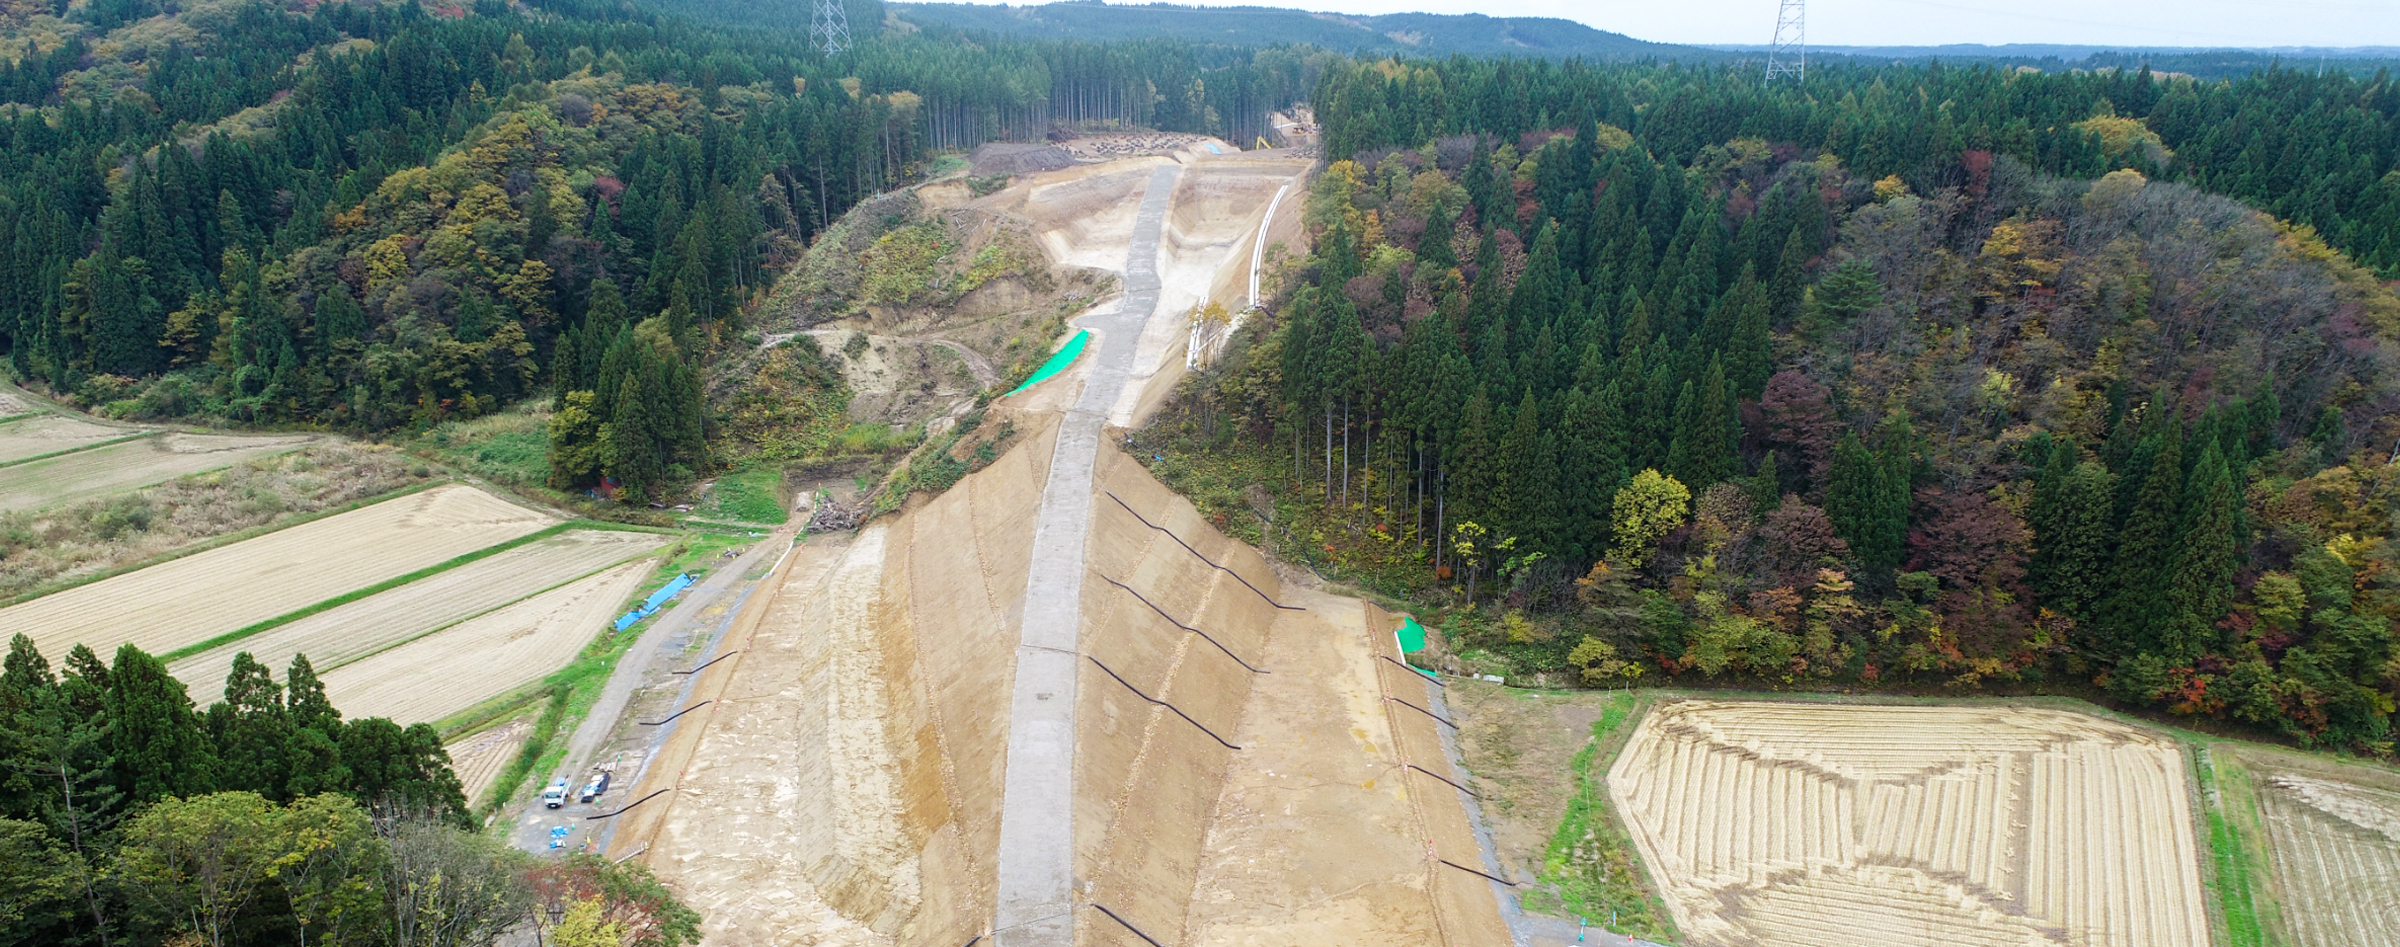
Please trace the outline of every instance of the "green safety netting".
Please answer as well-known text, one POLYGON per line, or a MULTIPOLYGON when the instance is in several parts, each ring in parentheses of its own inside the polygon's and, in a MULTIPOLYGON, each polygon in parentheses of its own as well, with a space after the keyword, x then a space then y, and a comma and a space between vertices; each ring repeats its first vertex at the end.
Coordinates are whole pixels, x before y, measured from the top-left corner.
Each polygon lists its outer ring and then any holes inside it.
MULTIPOLYGON (((1426 630, 1411 616, 1404 616, 1403 624, 1395 630, 1395 637, 1399 647, 1404 655, 1421 651, 1426 648, 1426 630)), ((1436 676, 1432 671, 1411 667, 1430 677, 1436 676)))
POLYGON ((1079 330, 1074 337, 1047 360, 1023 383, 1007 394, 1014 395, 1064 370, 1078 357, 1085 347, 1089 336, 1088 330, 1079 330))

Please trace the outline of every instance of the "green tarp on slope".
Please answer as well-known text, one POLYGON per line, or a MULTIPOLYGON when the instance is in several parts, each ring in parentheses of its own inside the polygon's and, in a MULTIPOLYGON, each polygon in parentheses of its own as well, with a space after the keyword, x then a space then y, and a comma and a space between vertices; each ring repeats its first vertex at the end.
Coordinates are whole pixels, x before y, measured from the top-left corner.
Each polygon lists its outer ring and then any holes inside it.
MULTIPOLYGON (((1426 630, 1411 616, 1404 616, 1403 624, 1395 630, 1395 637, 1399 647, 1404 655, 1423 651, 1426 647, 1426 630)), ((1430 677, 1436 676, 1432 671, 1411 667, 1430 677)))
POLYGON ((1062 371, 1074 362, 1086 346, 1089 334, 1087 330, 1078 330, 1075 336, 1044 363, 1023 383, 1007 394, 1014 395, 1062 371))

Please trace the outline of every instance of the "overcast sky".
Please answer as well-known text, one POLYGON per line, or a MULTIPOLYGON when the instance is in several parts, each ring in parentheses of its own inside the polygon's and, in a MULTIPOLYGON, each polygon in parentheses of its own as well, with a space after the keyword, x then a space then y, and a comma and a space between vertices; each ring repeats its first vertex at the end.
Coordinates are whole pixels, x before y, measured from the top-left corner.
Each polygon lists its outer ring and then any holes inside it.
MULTIPOLYGON (((2144 46, 2400 46, 2400 0, 1813 0, 1808 7, 1807 40, 1818 45, 1904 45, 2036 43, 2144 46)), ((1779 0, 1174 0, 1185 4, 1286 6, 1354 14, 1420 12, 1559 17, 1645 40, 1680 43, 1766 43, 1771 39, 1779 0)))

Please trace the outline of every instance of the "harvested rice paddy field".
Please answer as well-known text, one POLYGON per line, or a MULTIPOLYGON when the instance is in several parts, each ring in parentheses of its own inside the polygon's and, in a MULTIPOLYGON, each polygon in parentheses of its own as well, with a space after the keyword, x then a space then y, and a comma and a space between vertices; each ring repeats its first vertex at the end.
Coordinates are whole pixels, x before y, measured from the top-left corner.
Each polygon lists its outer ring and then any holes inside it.
POLYGON ((174 663, 170 669, 202 703, 214 699, 228 675, 237 652, 248 652, 270 668, 284 669, 295 654, 305 654, 320 674, 533 595, 657 550, 670 537, 648 532, 577 529, 554 535, 222 645, 174 663))
POLYGON ((532 722, 526 718, 517 719, 464 736, 445 745, 445 749, 452 762, 452 769, 461 781, 464 794, 472 805, 488 790, 509 762, 518 755, 532 731, 532 722))
POLYGON ((323 674, 327 695, 349 717, 388 717, 401 725, 434 721, 540 679, 569 664, 598 633, 604 630, 653 567, 647 562, 631 562, 534 596, 323 674))
POLYGON ((2211 943, 2186 761, 2180 744, 2168 737, 2081 713, 1999 705, 1877 705, 1701 700, 1662 701, 1638 726, 1607 777, 1610 795, 1685 939, 1691 947, 1950 947, 2053 945, 2125 947, 2194 947, 2211 943))
POLYGON ((112 426, 60 415, 39 414, 0 424, 0 464, 13 463, 31 458, 85 448, 115 440, 141 436, 150 432, 144 429, 112 426))
MULTIPOLYGON (((40 509, 139 488, 186 475, 220 469, 249 460, 290 452, 316 440, 308 435, 263 436, 170 433, 102 445, 0 467, 0 510, 40 509)), ((70 443, 53 450, 68 450, 78 445, 70 443)))
POLYGON ((443 486, 205 551, 0 609, 0 638, 24 632, 47 655, 62 655, 79 642, 105 656, 128 642, 154 654, 165 654, 552 526, 557 519, 466 486, 443 486))
POLYGON ((2236 754, 2252 775, 2273 877, 2271 884, 2290 942, 2298 947, 2386 947, 2400 940, 2400 774, 2276 750, 2245 748, 2236 754))

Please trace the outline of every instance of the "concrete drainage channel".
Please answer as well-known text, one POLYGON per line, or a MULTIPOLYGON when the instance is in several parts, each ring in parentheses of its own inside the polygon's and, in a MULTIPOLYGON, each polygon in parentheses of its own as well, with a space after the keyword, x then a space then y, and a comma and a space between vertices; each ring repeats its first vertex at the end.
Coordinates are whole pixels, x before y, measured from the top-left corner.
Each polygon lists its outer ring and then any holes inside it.
POLYGON ((1003 947, 1045 947, 1073 942, 1076 919, 1073 820, 1076 692, 1084 553, 1090 526, 1095 464, 1103 426, 1127 379, 1141 330, 1154 314, 1162 290, 1157 270, 1158 238, 1181 168, 1164 166, 1152 174, 1137 212, 1125 270, 1126 293, 1112 312, 1078 320, 1101 336, 1081 394, 1060 424, 1036 527, 1013 685, 999 843, 994 943, 1003 947))

